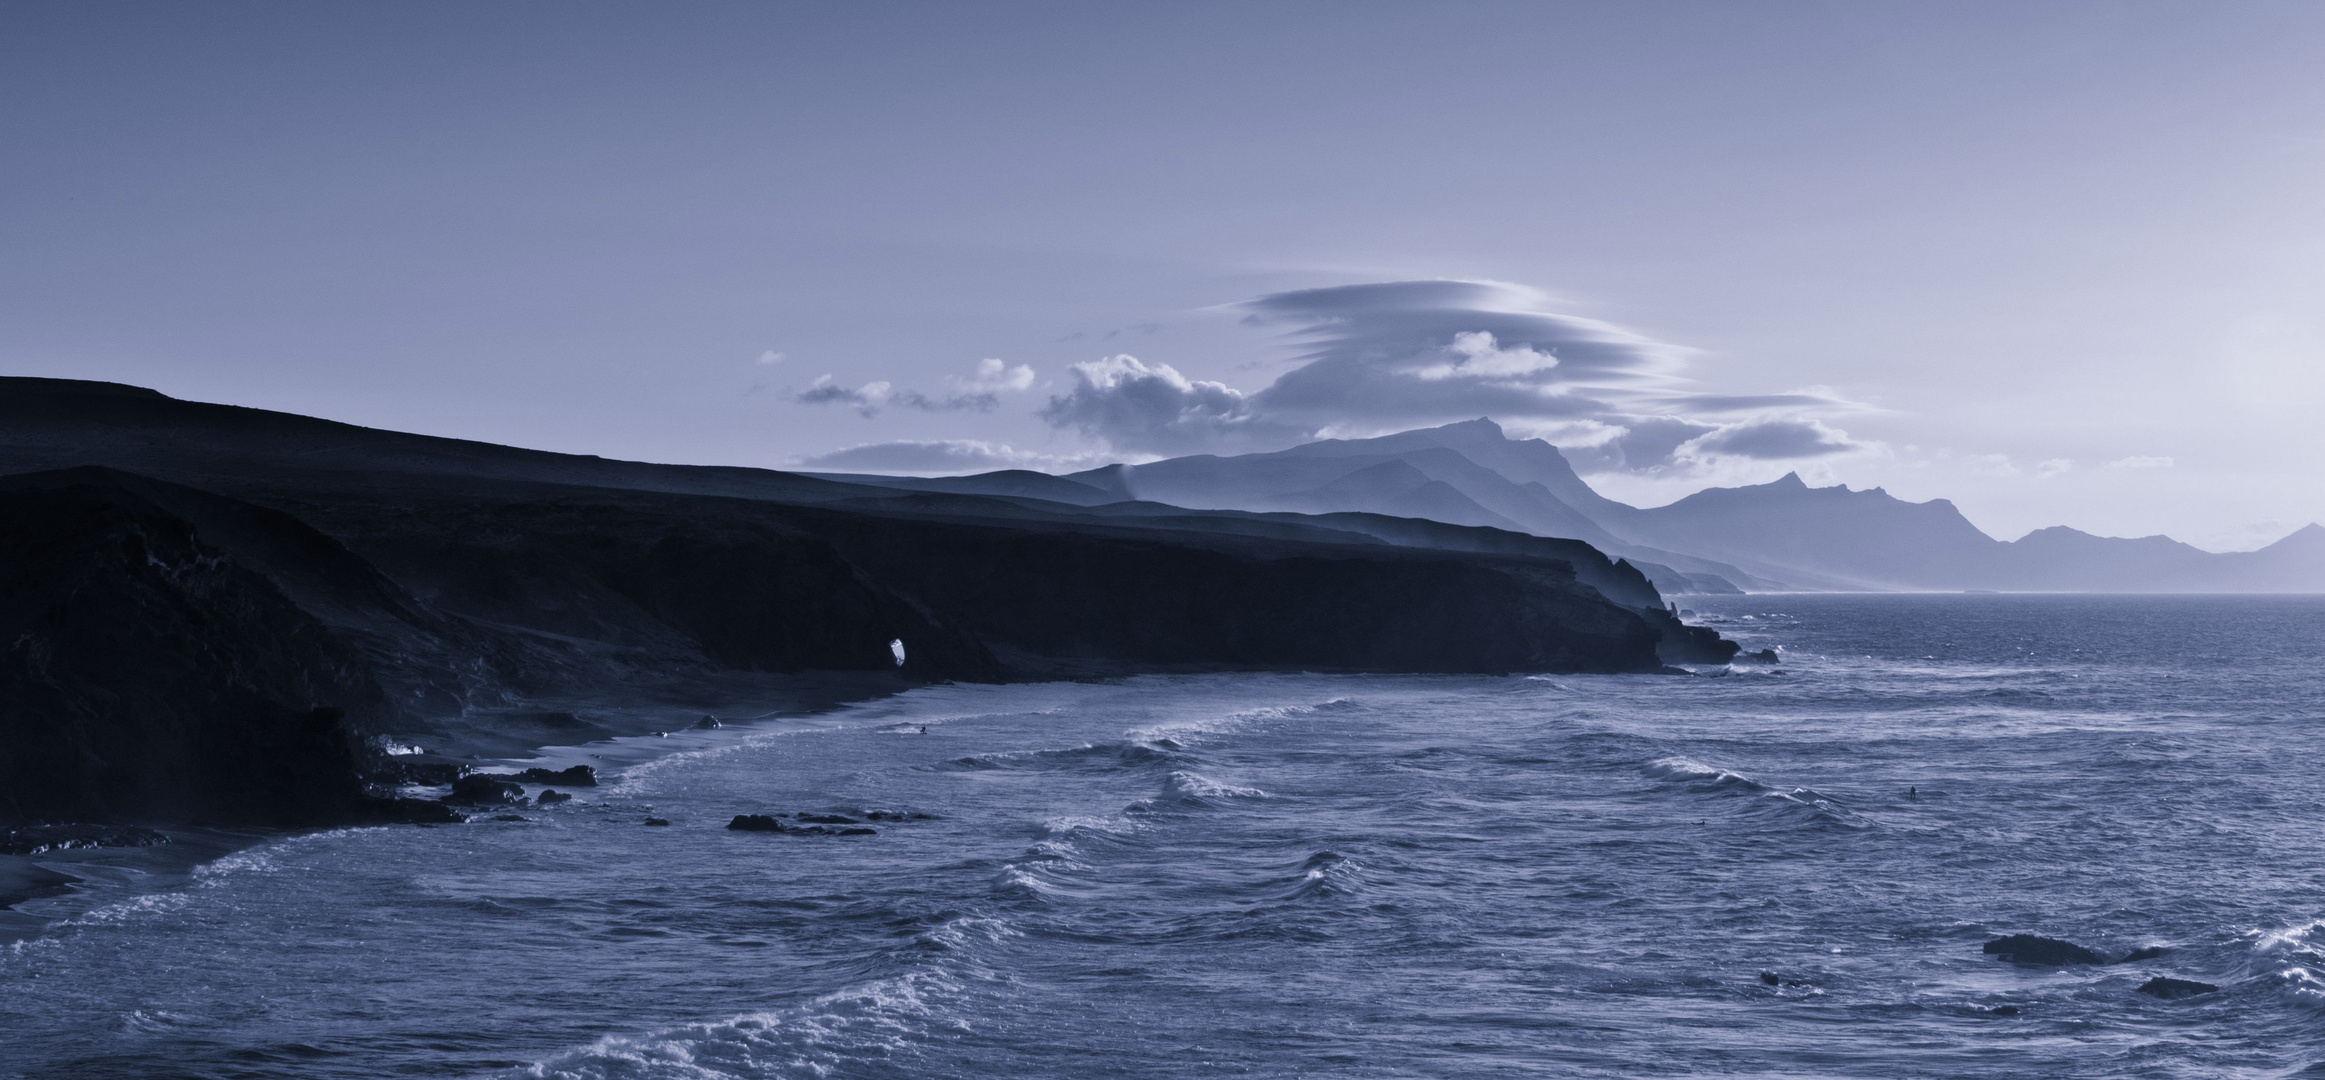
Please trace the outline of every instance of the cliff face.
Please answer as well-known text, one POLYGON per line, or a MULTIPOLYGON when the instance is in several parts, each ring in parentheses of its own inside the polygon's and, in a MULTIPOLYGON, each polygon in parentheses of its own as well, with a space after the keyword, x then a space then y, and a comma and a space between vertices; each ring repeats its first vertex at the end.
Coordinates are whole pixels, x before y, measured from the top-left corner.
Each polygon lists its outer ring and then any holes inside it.
POLYGON ((366 805, 345 718, 377 715, 382 693, 352 652, 266 580, 200 540, 188 522, 118 487, 78 485, 60 489, 0 492, 0 749, 0 815, 81 819, 152 819, 283 824, 360 816, 366 805))

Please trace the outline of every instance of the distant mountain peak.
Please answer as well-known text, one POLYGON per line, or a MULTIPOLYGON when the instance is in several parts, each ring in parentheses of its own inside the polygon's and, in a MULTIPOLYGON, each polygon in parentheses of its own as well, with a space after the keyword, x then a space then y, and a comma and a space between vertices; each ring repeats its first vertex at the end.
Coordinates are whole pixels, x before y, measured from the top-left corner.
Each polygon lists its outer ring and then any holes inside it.
POLYGON ((1805 482, 1796 471, 1791 471, 1775 481, 1771 482, 1768 486, 1804 490, 1808 488, 1805 482))
POLYGON ((1480 417, 1476 419, 1445 424, 1434 430, 1444 432, 1453 432, 1483 434, 1489 434, 1498 438, 1507 438, 1505 430, 1489 417, 1480 417))

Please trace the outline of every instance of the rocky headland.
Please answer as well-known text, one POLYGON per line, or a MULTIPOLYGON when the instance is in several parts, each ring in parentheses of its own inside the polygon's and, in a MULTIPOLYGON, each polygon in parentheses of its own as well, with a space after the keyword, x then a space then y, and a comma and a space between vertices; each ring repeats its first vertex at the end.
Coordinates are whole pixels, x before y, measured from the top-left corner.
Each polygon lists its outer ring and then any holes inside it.
POLYGON ((1037 499, 886 490, 762 470, 643 465, 379 431, 278 413, 178 401, 137 388, 59 380, 0 379, 0 820, 291 825, 448 816, 445 807, 392 796, 415 768, 458 779, 457 762, 390 753, 413 745, 491 751, 639 732, 620 702, 702 712, 712 697, 821 704, 945 680, 1003 681, 1227 670, 1378 672, 1658 672, 1673 663, 1728 661, 1737 647, 1675 618, 1643 574, 1581 542, 1361 514, 1255 514, 1138 504, 1080 507, 1037 499))

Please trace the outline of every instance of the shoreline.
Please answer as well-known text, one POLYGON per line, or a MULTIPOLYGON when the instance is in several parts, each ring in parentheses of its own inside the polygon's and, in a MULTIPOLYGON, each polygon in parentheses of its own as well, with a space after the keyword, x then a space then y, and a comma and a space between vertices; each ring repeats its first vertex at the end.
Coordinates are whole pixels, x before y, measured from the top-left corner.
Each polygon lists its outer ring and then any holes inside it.
MULTIPOLYGON (((921 688, 888 674, 820 673, 808 677, 766 676, 710 678, 729 693, 682 700, 645 701, 586 709, 591 722, 580 728, 533 727, 521 733, 477 730, 472 723, 452 722, 434 734, 401 733, 425 744, 428 759, 454 761, 476 771, 582 764, 628 767, 843 711, 921 688), (718 728, 691 727, 707 712, 721 720, 718 728)), ((41 936, 49 927, 113 904, 183 888, 195 880, 200 867, 240 851, 284 839, 345 828, 371 827, 364 823, 335 823, 296 827, 216 827, 170 824, 148 826, 170 838, 168 843, 142 847, 88 847, 24 855, 0 854, 0 946, 20 946, 41 936)), ((526 784, 530 796, 551 785, 526 784)), ((554 709, 553 705, 534 703, 533 712, 554 709)), ((580 795, 593 789, 574 788, 567 793, 580 795)))

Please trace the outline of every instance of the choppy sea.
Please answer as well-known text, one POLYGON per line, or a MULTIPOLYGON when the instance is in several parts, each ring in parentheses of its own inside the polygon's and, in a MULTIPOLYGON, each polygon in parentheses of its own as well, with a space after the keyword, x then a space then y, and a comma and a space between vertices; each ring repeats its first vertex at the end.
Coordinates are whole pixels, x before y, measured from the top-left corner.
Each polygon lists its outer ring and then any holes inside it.
POLYGON ((349 829, 270 839, 165 882, 112 879, 22 908, 48 925, 0 949, 0 1077, 1176 1077, 1905 1076, 2196 1077, 2325 1074, 2325 597, 1757 596, 1682 600, 1747 648, 1780 647, 1783 663, 1670 676, 1394 677, 1226 675, 1072 684, 934 687, 821 716, 572 749, 547 762, 596 761, 607 782, 570 803, 457 827, 349 829), (2160 945, 2153 960, 2051 969, 2018 968, 1981 954, 1984 940, 2019 931, 2069 939, 2109 956, 2160 945), (730 832, 742 812, 868 819, 874 836, 730 832), (2218 992, 2169 1001, 2134 992, 2156 974, 2214 983, 2218 992))

